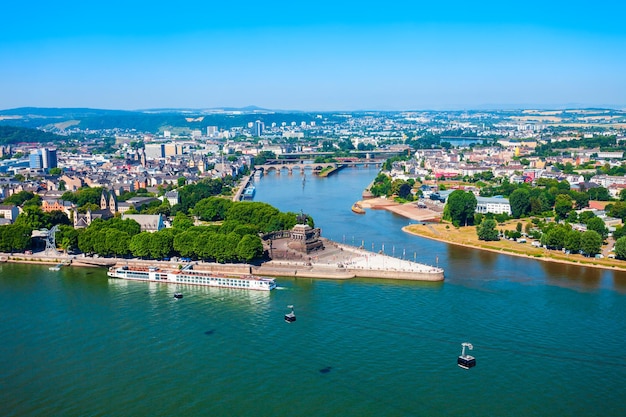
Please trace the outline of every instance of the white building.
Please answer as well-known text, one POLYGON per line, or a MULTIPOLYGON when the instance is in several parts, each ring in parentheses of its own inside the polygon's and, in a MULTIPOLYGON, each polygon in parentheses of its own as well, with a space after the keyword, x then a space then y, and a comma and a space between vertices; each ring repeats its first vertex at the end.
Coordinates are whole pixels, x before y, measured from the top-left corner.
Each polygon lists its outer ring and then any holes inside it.
POLYGON ((0 216, 8 220, 12 223, 13 223, 19 214, 19 210, 17 206, 13 205, 0 205, 0 216))
POLYGON ((511 210, 509 201, 507 198, 491 197, 477 197, 477 204, 475 212, 483 214, 489 213, 498 214, 507 213, 505 214, 511 215, 511 210))
POLYGON ((612 185, 621 184, 626 184, 626 176, 616 176, 600 175, 596 175, 590 179, 590 183, 591 182, 601 185, 603 187, 608 188, 612 185))

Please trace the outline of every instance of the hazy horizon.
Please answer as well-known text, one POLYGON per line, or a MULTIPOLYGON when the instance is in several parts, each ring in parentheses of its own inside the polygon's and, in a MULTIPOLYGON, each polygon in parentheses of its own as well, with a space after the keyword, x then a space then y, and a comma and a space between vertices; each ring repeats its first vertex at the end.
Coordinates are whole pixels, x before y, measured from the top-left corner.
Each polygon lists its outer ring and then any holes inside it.
POLYGON ((0 109, 27 107, 85 108, 129 110, 171 108, 203 109, 246 106, 297 111, 393 111, 597 108, 626 109, 626 29, 621 21, 626 5, 613 2, 590 8, 587 2, 577 1, 544 3, 534 0, 504 4, 490 0, 477 5, 454 1, 443 4, 389 4, 384 8, 368 7, 351 1, 339 3, 322 0, 312 4, 242 2, 216 5, 191 0, 180 7, 158 2, 113 0, 99 5, 70 0, 59 3, 33 2, 27 9, 13 2, 4 6, 5 21, 0 30, 0 109))
POLYGON ((392 109, 369 109, 365 108, 359 109, 327 109, 323 110, 317 109, 301 110, 303 109, 268 108, 254 105, 236 106, 197 107, 197 108, 186 107, 138 108, 134 109, 112 108, 86 107, 61 107, 57 106, 51 107, 29 106, 25 106, 0 109, 0 112, 30 108, 39 109, 78 109, 106 111, 149 112, 166 112, 170 111, 177 112, 218 112, 222 111, 227 112, 257 112, 261 113, 265 112, 282 113, 339 113, 344 112, 349 113, 372 112, 453 112, 471 111, 481 112, 512 111, 564 111, 587 110, 597 109, 601 110, 626 111, 626 106, 603 105, 593 106, 589 106, 573 104, 568 105, 540 106, 516 106, 512 105, 492 106, 487 105, 481 106, 462 108, 436 108, 392 109))

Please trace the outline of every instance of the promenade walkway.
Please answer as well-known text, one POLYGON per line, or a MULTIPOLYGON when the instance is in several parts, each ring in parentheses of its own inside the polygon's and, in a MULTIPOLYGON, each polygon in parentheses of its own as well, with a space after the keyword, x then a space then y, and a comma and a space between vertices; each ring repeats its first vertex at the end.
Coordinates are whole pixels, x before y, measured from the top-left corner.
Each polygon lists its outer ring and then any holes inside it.
POLYGON ((240 201, 243 193, 246 188, 249 184, 251 180, 252 176, 247 176, 242 179, 242 180, 237 191, 234 195, 232 199, 232 201, 240 201))

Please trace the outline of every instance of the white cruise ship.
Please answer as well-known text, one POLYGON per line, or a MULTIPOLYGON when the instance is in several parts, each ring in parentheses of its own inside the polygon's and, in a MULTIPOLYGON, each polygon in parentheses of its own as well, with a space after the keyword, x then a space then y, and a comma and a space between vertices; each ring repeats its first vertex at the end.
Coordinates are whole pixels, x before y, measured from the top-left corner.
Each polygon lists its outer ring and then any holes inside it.
POLYGON ((273 290, 276 286, 274 279, 249 275, 226 275, 204 271, 195 271, 191 269, 177 270, 165 270, 158 267, 118 266, 114 266, 109 269, 107 273, 108 277, 132 280, 182 284, 187 284, 218 287, 267 291, 273 290))

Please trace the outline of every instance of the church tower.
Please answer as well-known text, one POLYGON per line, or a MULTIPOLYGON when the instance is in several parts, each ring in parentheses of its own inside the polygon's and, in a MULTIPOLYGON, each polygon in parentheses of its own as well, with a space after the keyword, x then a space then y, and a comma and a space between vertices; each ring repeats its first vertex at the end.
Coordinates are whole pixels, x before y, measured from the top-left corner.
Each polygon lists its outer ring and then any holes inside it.
POLYGON ((107 192, 105 189, 103 189, 101 194, 100 205, 100 209, 102 210, 106 210, 108 205, 107 192))
POLYGON ((118 210, 118 205, 115 192, 111 191, 109 193, 109 197, 108 208, 112 216, 113 214, 113 217, 118 210))

